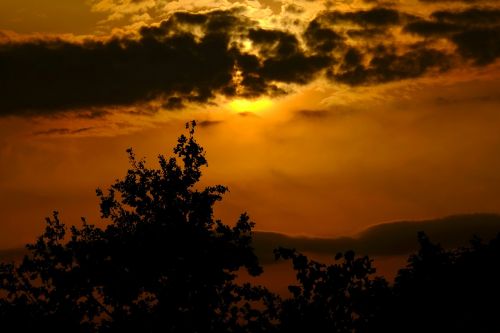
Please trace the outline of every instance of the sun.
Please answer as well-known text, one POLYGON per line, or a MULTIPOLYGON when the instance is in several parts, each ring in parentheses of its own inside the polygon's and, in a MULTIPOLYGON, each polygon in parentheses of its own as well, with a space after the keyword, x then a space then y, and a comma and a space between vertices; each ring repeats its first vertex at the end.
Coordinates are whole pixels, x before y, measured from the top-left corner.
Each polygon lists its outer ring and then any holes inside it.
POLYGON ((255 100, 247 99, 238 99, 232 100, 229 104, 230 109, 236 112, 256 112, 263 111, 271 107, 273 103, 270 98, 262 98, 258 99, 253 99, 255 100))

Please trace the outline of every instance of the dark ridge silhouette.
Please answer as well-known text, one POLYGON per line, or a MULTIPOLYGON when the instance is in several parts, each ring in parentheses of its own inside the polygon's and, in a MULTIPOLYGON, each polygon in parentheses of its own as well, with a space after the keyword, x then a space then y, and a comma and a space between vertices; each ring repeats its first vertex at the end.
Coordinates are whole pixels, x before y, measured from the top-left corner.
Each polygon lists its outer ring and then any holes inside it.
POLYGON ((401 221, 379 224, 368 228, 354 237, 326 238, 298 236, 291 236, 279 233, 258 231, 254 233, 253 242, 256 252, 262 262, 267 264, 274 262, 273 250, 279 246, 296 249, 301 252, 321 254, 330 254, 352 249, 359 253, 372 256, 389 255, 406 255, 418 250, 418 243, 415 237, 419 231, 423 231, 446 248, 450 249, 467 245, 469 240, 474 236, 486 239, 492 239, 500 230, 500 215, 492 214, 473 214, 455 215, 436 219, 417 221, 401 221))
MULTIPOLYGON (((333 252, 332 240, 311 240, 270 233, 252 234, 254 224, 245 213, 231 226, 213 218, 213 206, 227 190, 225 186, 198 187, 202 167, 207 165, 203 149, 194 139, 195 123, 186 124, 188 136, 180 135, 172 157, 159 156, 160 169, 151 169, 129 149, 130 169, 105 192, 97 189, 102 217, 109 222, 104 229, 83 221, 83 226, 67 228, 60 220, 57 213, 46 219, 46 229, 34 244, 27 244, 27 253, 21 262, 0 262, 0 323, 2 332, 153 333, 160 332, 183 333, 294 333, 437 332, 499 332, 500 264, 500 234, 487 243, 473 237, 468 247, 449 249, 431 241, 425 232, 418 232, 418 251, 409 256, 407 265, 399 271, 393 284, 377 274, 371 258, 357 255, 352 250, 333 252), (237 273, 244 270, 252 277, 262 273, 253 245, 275 242, 317 251, 328 249, 334 258, 333 264, 324 264, 310 259, 293 248, 278 247, 273 251, 276 259, 290 260, 298 283, 288 286, 291 296, 282 298, 261 286, 236 282, 237 273)), ((397 222, 370 227, 356 239, 338 239, 334 246, 346 248, 359 242, 380 252, 406 250, 402 242, 409 242, 407 235, 424 226, 450 244, 460 235, 469 233, 473 226, 483 226, 482 232, 489 233, 498 226, 498 215, 476 214, 422 222, 397 222), (380 246, 391 237, 401 238, 390 246, 380 246), (456 227, 453 238, 445 233, 456 227)))
MULTIPOLYGON (((397 255, 407 255, 417 250, 418 244, 415 235, 422 230, 445 248, 450 249, 467 245, 469 240, 474 236, 484 239, 492 239, 500 230, 500 214, 476 213, 449 216, 444 218, 416 221, 399 221, 379 224, 369 227, 354 237, 324 238, 319 237, 293 236, 277 232, 253 231, 252 245, 261 263, 266 264, 276 263, 273 252, 278 247, 293 248, 301 252, 321 254, 328 254, 337 253, 348 249, 352 249, 359 253, 372 256, 397 255)), ((27 252, 25 248, 0 250, 0 262, 15 260, 19 261, 27 252)))

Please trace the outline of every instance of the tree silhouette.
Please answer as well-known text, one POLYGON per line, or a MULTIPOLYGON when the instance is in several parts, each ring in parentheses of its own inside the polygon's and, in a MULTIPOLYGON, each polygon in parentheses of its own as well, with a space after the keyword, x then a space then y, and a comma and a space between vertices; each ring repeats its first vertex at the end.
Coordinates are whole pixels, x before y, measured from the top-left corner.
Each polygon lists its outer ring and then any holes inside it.
POLYGON ((257 326, 264 331, 269 324, 265 319, 273 307, 274 296, 263 288, 235 284, 236 272, 241 268, 246 268, 251 276, 263 272, 251 246, 251 232, 254 225, 244 213, 233 227, 213 219, 213 206, 228 189, 220 185, 198 189, 196 185, 200 179, 202 167, 207 165, 203 149, 194 139, 195 121, 186 125, 188 136, 181 135, 174 150, 175 156, 170 158, 159 155, 159 169, 147 168, 144 160, 138 160, 130 148, 128 152, 131 166, 124 178, 115 182, 107 192, 97 189, 102 216, 110 222, 104 229, 84 222, 82 228, 71 227, 69 232, 56 213, 47 222, 45 231, 35 244, 27 245, 30 252, 19 266, 4 263, 0 267, 0 286, 7 294, 0 303, 0 315, 4 326, 9 324, 18 331, 33 329, 66 332, 83 332, 98 330, 102 332, 243 332, 250 327, 257 326), (253 306, 257 303, 270 303, 258 310, 253 306))
POLYGON ((371 332, 370 327, 380 311, 384 310, 383 306, 390 293, 387 282, 383 278, 371 276, 376 272, 369 257, 356 257, 353 251, 337 254, 335 258, 337 262, 331 265, 325 265, 309 259, 305 256, 290 249, 279 248, 275 251, 277 258, 291 259, 299 285, 289 286, 292 297, 283 301, 281 307, 279 317, 280 321, 279 332, 371 332))
POLYGON ((20 264, 0 263, 0 324, 3 332, 40 332, 123 333, 131 332, 210 333, 268 333, 331 332, 348 333, 383 332, 500 332, 500 235, 486 244, 474 237, 469 248, 447 250, 434 243, 423 233, 417 234, 421 249, 409 257, 407 266, 400 270, 393 285, 375 274, 371 258, 357 257, 353 251, 336 254, 334 264, 328 265, 311 260, 292 249, 278 248, 275 252, 276 257, 291 260, 299 284, 290 286, 291 297, 282 299, 263 287, 236 283, 237 273, 245 268, 252 277, 262 272, 252 246, 252 231, 254 223, 243 213, 233 227, 213 218, 213 206, 228 191, 225 186, 198 187, 202 168, 207 165, 203 149, 194 138, 196 122, 186 124, 188 135, 181 135, 170 158, 159 155, 159 168, 150 168, 129 149, 130 169, 106 191, 97 190, 102 217, 108 223, 102 228, 83 221, 82 226, 67 228, 60 220, 56 211, 47 221, 45 230, 36 242, 27 246, 29 252, 20 264))
POLYGON ((500 294, 500 234, 487 244, 476 238, 472 239, 470 247, 450 250, 443 249, 440 245, 432 242, 422 231, 418 236, 420 247, 419 251, 409 257, 407 267, 399 271, 394 283, 392 305, 387 311, 386 317, 380 321, 385 322, 384 331, 392 332, 500 332, 499 304, 500 294))
POLYGON ((401 332, 482 332, 487 333, 500 332, 500 306, 498 302, 500 298, 500 235, 486 244, 475 237, 471 242, 471 247, 447 250, 432 242, 425 233, 419 232, 418 237, 420 248, 418 252, 409 256, 407 266, 399 271, 393 284, 389 285, 383 278, 373 276, 375 270, 372 266, 372 261, 367 257, 356 257, 353 251, 336 254, 336 263, 329 265, 316 262, 293 250, 280 248, 276 252, 277 257, 291 259, 297 277, 298 285, 288 287, 293 296, 282 301, 279 308, 279 323, 276 331, 280 333, 317 332, 388 332, 392 333, 401 332))

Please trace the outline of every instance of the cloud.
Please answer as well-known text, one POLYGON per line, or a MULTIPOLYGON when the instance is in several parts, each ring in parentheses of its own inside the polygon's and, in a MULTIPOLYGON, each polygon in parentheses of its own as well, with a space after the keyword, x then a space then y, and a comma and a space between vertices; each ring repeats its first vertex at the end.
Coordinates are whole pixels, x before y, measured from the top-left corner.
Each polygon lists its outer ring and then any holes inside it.
POLYGON ((303 7, 292 4, 287 4, 282 7, 282 9, 283 11, 290 14, 296 14, 296 15, 304 13, 305 9, 303 7))
POLYGON ((36 136, 53 135, 72 135, 81 133, 89 131, 95 128, 93 127, 85 127, 83 128, 74 129, 64 128, 54 128, 42 131, 32 133, 36 136))
POLYGON ((457 33, 461 33, 476 29, 497 30, 500 23, 500 10, 492 8, 476 8, 474 7, 459 11, 452 11, 444 10, 436 11, 431 14, 429 19, 422 19, 411 22, 405 26, 405 30, 409 32, 422 35, 426 37, 439 36, 448 36, 457 33))
POLYGON ((473 59, 477 65, 484 65, 494 62, 500 55, 500 25, 492 29, 472 29, 458 33, 450 39, 457 45, 458 51, 463 57, 473 59))
POLYGON ((488 2, 492 2, 492 0, 419 0, 420 2, 433 4, 442 2, 447 3, 473 3, 488 2))
POLYGON ((456 45, 458 54, 466 59, 472 59, 476 65, 486 65, 491 63, 500 57, 500 9, 492 8, 476 8, 474 7, 459 11, 444 10, 433 12, 429 19, 423 19, 413 22, 405 26, 405 31, 428 38, 444 38, 456 45))
POLYGON ((319 53, 327 53, 332 51, 343 46, 344 44, 344 37, 338 33, 334 31, 329 27, 324 25, 321 21, 322 17, 320 16, 310 22, 304 34, 305 39, 308 47, 312 50, 319 53))
POLYGON ((462 105, 466 103, 496 103, 500 102, 500 96, 491 94, 481 94, 483 95, 471 96, 462 96, 450 98, 439 96, 434 99, 434 103, 438 105, 462 105))
POLYGON ((433 69, 441 71, 449 70, 450 64, 446 53, 437 50, 416 45, 414 49, 408 51, 402 54, 398 54, 395 50, 379 47, 375 55, 372 55, 368 65, 363 65, 362 61, 364 56, 360 51, 353 48, 349 49, 344 56, 343 63, 338 72, 330 74, 332 79, 352 85, 371 84, 387 82, 423 76, 428 70, 433 69))
POLYGON ((142 26, 134 37, 113 37, 106 40, 88 39, 82 42, 54 39, 9 40, 0 43, 0 116, 54 115, 61 112, 74 111, 94 117, 104 115, 91 111, 108 107, 138 105, 154 101, 168 110, 181 109, 190 103, 212 103, 217 96, 250 98, 264 95, 273 96, 284 94, 323 75, 335 82, 353 86, 377 84, 420 77, 429 73, 444 72, 472 60, 476 66, 488 65, 500 57, 500 10, 492 8, 470 8, 460 11, 436 11, 428 17, 417 17, 396 9, 376 5, 370 10, 324 11, 305 23, 302 31, 263 27, 260 23, 245 16, 245 9, 239 8, 193 13, 176 11, 158 25, 142 26), (438 47, 433 43, 445 38, 456 46, 456 50, 438 47), (422 38, 421 42, 406 38, 408 34, 422 38))
POLYGON ((45 115, 67 110, 141 103, 154 99, 164 99, 166 109, 181 108, 187 102, 206 103, 217 95, 232 96, 252 96, 281 93, 277 83, 306 83, 313 79, 317 72, 329 64, 327 57, 306 54, 294 36, 280 31, 253 29, 253 25, 235 11, 213 11, 204 14, 176 13, 159 25, 142 28, 138 39, 114 38, 106 42, 96 41, 77 43, 60 40, 40 40, 18 43, 13 42, 0 44, 0 68, 2 72, 0 79, 1 115, 45 115), (254 41, 260 50, 258 55, 243 51, 237 43, 246 38, 254 41), (241 73, 242 80, 236 83, 234 79, 237 68, 241 73))
POLYGON ((201 127, 201 128, 205 128, 214 127, 223 123, 223 121, 219 120, 204 120, 196 123, 198 124, 197 125, 201 127))
POLYGON ((445 22, 469 26, 485 26, 498 25, 500 20, 500 10, 492 8, 478 8, 474 7, 465 10, 459 11, 447 11, 443 10, 432 13, 431 18, 440 22, 445 22))
MULTIPOLYGON (((397 255, 408 255, 418 249, 417 234, 421 230, 427 233, 432 241, 439 243, 446 248, 455 248, 468 245, 469 242, 475 235, 486 241, 496 236, 500 231, 500 215, 490 214, 471 214, 469 215, 458 215, 437 219, 418 221, 402 221, 379 224, 368 228, 356 237, 324 238, 299 236, 290 236, 282 233, 258 231, 254 232, 253 239, 253 246, 262 264, 275 263, 273 250, 278 247, 294 248, 302 252, 320 255, 329 255, 333 256, 337 253, 353 249, 360 255, 378 256, 397 255)), ((0 262, 20 260, 26 253, 26 249, 22 248, 0 250, 0 262)))
POLYGON ((245 112, 240 112, 239 111, 238 116, 246 118, 259 118, 259 116, 253 112, 247 111, 243 111, 245 112))
POLYGON ((91 5, 91 10, 95 12, 106 13, 108 14, 107 21, 113 21, 122 19, 126 17, 147 14, 150 10, 158 9, 164 5, 164 1, 154 0, 90 0, 89 2, 91 5))
POLYGON ((292 236, 270 232, 255 232, 253 245, 262 261, 267 264, 273 262, 273 249, 279 246, 296 249, 302 252, 331 255, 351 249, 362 255, 378 256, 383 255, 406 255, 418 249, 417 234, 421 230, 427 233, 433 242, 437 242, 447 248, 454 248, 467 245, 474 235, 486 240, 495 237, 500 231, 500 215, 488 214, 471 214, 469 215, 460 215, 437 219, 421 221, 403 221, 379 224, 371 227, 360 233, 357 237, 323 238, 292 236))
POLYGON ((331 112, 327 110, 299 110, 294 113, 296 119, 317 120, 322 120, 331 116, 331 112))
POLYGON ((267 81, 273 81, 304 84, 310 81, 321 70, 327 67, 331 64, 331 58, 320 55, 307 55, 301 47, 296 36, 290 33, 277 30, 255 29, 251 29, 248 34, 249 38, 258 49, 262 65, 260 68, 254 66, 253 71, 248 67, 242 67, 248 70, 243 72, 256 74, 267 81))
POLYGON ((231 20, 238 20, 230 13, 214 12, 203 17, 205 33, 201 38, 180 29, 175 29, 176 25, 190 24, 184 16, 175 16, 158 27, 150 27, 141 31, 141 37, 137 40, 116 38, 106 42, 90 41, 80 44, 60 40, 38 41, 2 44, 0 48, 2 75, 0 79, 2 103, 1 114, 6 115, 35 113, 39 114, 52 113, 62 110, 100 106, 127 105, 146 101, 163 96, 168 97, 177 96, 183 100, 204 102, 213 97, 215 93, 233 95, 235 90, 232 75, 235 64, 235 56, 229 49, 230 36, 222 30, 230 29, 231 20))
POLYGON ((357 24, 361 26, 384 27, 394 25, 398 25, 407 14, 400 13, 398 10, 390 8, 378 7, 367 10, 362 10, 350 12, 346 12, 334 11, 324 14, 326 20, 334 24, 345 22, 357 24))

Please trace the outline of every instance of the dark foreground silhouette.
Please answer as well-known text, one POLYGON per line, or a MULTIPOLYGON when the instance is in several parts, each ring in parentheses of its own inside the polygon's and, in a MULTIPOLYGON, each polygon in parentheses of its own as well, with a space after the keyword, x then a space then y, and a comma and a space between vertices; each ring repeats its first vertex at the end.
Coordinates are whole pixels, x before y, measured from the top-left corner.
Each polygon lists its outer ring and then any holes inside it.
POLYGON ((394 283, 390 284, 382 277, 377 277, 369 257, 357 257, 353 251, 337 254, 333 265, 318 264, 292 249, 280 248, 275 250, 276 259, 290 260, 296 273, 297 285, 289 286, 291 297, 284 299, 260 286, 236 283, 236 274, 243 268, 254 277, 262 272, 252 246, 252 223, 244 213, 233 227, 213 219, 213 206, 227 190, 223 185, 201 189, 196 186, 201 176, 201 168, 207 164, 202 147, 194 139, 195 122, 186 126, 190 134, 179 138, 172 158, 159 156, 160 169, 150 169, 129 150, 131 167, 124 178, 116 181, 107 192, 97 190, 102 216, 109 222, 104 229, 84 222, 81 227, 66 228, 55 213, 47 222, 45 231, 34 244, 27 245, 29 253, 20 264, 0 263, 0 329, 4 332, 175 332, 181 333, 232 332, 500 332, 500 235, 488 243, 473 239, 469 248, 446 250, 430 241, 424 233, 418 233, 420 250, 409 257, 407 266, 399 271, 394 283))

